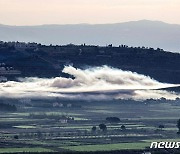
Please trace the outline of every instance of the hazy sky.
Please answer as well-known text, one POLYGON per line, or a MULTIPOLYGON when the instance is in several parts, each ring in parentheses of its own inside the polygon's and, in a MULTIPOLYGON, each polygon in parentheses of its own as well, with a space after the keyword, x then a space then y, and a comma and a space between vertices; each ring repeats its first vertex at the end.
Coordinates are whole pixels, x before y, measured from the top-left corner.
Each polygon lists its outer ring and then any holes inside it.
POLYGON ((100 23, 115 23, 127 21, 147 19, 150 20, 159 20, 164 21, 169 23, 173 23, 180 24, 180 0, 0 0, 0 24, 17 25, 28 25, 51 24, 66 24, 89 23, 93 24, 100 23))

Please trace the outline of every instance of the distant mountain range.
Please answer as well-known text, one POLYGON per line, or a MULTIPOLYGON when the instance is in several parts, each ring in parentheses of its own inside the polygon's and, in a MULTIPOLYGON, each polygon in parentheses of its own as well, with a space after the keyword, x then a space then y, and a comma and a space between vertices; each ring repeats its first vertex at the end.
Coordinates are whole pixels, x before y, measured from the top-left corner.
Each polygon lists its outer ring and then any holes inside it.
POLYGON ((142 21, 135 21, 122 23, 112 24, 98 24, 94 25, 88 24, 64 25, 51 25, 29 26, 14 26, 0 25, 0 40, 5 41, 19 41, 32 42, 36 42, 44 44, 67 44, 71 43, 76 44, 84 44, 82 43, 97 45, 103 45, 112 44, 116 46, 123 44, 131 46, 141 46, 157 48, 157 47, 162 48, 165 50, 171 51, 180 52, 180 25, 170 24, 158 21, 140 20, 142 21))

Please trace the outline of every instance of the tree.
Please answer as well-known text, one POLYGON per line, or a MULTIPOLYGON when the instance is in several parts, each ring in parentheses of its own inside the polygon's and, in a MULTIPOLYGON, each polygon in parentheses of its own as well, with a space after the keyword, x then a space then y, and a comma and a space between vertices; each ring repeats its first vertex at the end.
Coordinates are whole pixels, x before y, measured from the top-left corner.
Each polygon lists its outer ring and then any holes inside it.
POLYGON ((166 127, 163 125, 159 125, 159 127, 161 130, 166 127))
POLYGON ((178 132, 176 133, 180 134, 180 118, 177 122, 177 124, 178 132))
POLYGON ((125 130, 126 128, 123 124, 121 127, 122 130, 125 130))
POLYGON ((102 131, 106 131, 107 129, 106 125, 104 124, 100 124, 99 127, 102 131))
POLYGON ((96 126, 93 126, 92 128, 92 132, 95 132, 96 130, 96 126))
POLYGON ((14 139, 19 139, 18 135, 16 135, 15 134, 14 139))

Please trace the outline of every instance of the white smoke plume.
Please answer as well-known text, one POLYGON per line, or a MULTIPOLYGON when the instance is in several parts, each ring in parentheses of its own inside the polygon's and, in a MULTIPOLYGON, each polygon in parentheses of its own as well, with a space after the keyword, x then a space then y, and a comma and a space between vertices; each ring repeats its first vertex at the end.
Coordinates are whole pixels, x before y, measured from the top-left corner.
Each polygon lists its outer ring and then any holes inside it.
POLYGON ((71 66, 66 66, 62 71, 74 77, 70 78, 59 77, 47 79, 48 78, 23 78, 19 79, 19 82, 9 81, 4 83, 0 83, 0 97, 15 97, 19 98, 24 97, 57 97, 71 99, 97 100, 127 99, 143 99, 154 98, 158 99, 159 98, 164 97, 168 99, 174 99, 180 96, 179 94, 167 92, 168 91, 156 90, 157 89, 164 88, 168 87, 177 86, 172 84, 161 83, 147 76, 141 75, 134 72, 126 71, 109 67, 108 66, 96 67, 85 69, 77 69, 71 66))

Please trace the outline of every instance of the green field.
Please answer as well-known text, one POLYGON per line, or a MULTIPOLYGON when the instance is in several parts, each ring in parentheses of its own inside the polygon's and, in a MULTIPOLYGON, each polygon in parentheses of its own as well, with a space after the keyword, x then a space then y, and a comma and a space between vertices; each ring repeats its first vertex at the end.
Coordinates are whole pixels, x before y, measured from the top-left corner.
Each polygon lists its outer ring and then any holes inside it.
POLYGON ((68 150, 73 151, 102 151, 125 150, 141 150, 149 147, 151 142, 156 141, 179 141, 177 133, 178 129, 176 125, 179 118, 179 110, 175 109, 174 104, 167 105, 161 104, 152 104, 148 105, 140 104, 130 104, 118 103, 114 104, 107 103, 99 104, 93 103, 89 105, 90 102, 82 103, 82 108, 45 108, 41 107, 37 109, 36 107, 26 108, 22 108, 18 111, 13 113, 5 112, 0 114, 0 149, 1 153, 36 152, 51 152, 54 150, 60 153, 68 150), (121 120, 116 123, 107 121, 106 117, 117 117, 121 120), (101 124, 105 124, 107 129, 104 131, 98 126, 101 124), (64 123, 61 119, 67 116, 70 120, 64 123), (174 112, 165 112, 169 109, 174 110, 174 112), (123 124, 127 129, 120 129, 123 124), (164 128, 160 129, 160 125, 164 125, 164 128), (92 130, 93 126, 95 126, 96 130, 92 130), (93 111, 99 111, 100 112, 90 112, 93 111))
POLYGON ((26 125, 21 125, 19 126, 13 126, 14 128, 25 129, 34 129, 38 127, 34 126, 30 126, 26 125))
POLYGON ((135 149, 133 150, 138 149, 145 149, 145 148, 150 146, 150 144, 148 143, 138 142, 140 143, 126 143, 110 144, 106 144, 100 145, 102 144, 96 145, 91 145, 75 146, 67 146, 62 148, 74 151, 105 151, 120 150, 124 150, 131 149, 131 150, 135 149))
POLYGON ((54 151, 49 149, 43 148, 0 148, 0 153, 11 153, 26 152, 54 152, 54 151))

